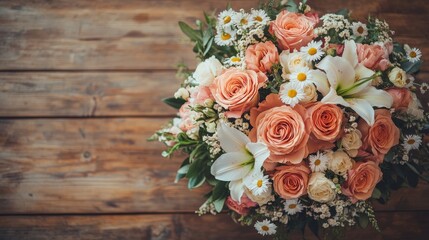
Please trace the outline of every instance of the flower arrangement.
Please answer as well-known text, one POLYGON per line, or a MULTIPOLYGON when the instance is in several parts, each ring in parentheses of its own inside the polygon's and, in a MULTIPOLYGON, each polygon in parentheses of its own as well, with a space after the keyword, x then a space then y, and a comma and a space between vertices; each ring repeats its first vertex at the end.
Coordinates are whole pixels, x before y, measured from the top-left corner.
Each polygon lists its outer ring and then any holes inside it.
POLYGON ((197 214, 216 213, 226 210, 241 224, 254 226, 259 234, 280 237, 295 229, 301 229, 308 225, 316 235, 320 227, 336 233, 348 226, 358 225, 365 227, 369 224, 379 230, 371 201, 387 202, 392 191, 404 185, 416 186, 420 178, 426 179, 428 146, 423 143, 423 132, 428 119, 415 92, 420 91, 424 94, 428 85, 415 82, 412 74, 418 73, 421 63, 421 50, 393 41, 393 33, 386 22, 370 17, 366 23, 353 20, 347 10, 319 17, 304 0, 299 3, 270 1, 250 11, 228 9, 221 12, 217 17, 206 14, 204 21, 198 21, 196 30, 185 23, 178 24, 195 45, 194 50, 201 62, 194 72, 181 65, 178 74, 185 79, 173 97, 164 100, 167 104, 178 109, 178 116, 151 138, 165 143, 168 148, 162 155, 168 157, 178 150, 189 154, 178 171, 176 181, 187 177, 190 190, 206 184, 213 187, 197 214))

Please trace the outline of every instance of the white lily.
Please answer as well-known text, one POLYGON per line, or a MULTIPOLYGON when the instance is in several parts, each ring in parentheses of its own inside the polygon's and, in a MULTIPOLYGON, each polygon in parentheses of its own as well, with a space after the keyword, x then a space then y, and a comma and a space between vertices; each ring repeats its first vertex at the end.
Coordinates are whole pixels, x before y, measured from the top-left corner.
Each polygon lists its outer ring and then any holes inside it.
POLYGON ((238 130, 221 123, 218 128, 217 132, 221 147, 226 153, 222 154, 213 164, 211 167, 211 174, 217 179, 223 181, 230 181, 229 187, 232 199, 238 202, 240 202, 245 189, 243 179, 250 176, 255 172, 260 171, 264 162, 268 157, 270 153, 266 145, 262 143, 253 143, 245 134, 238 130))
POLYGON ((388 93, 383 90, 377 89, 371 85, 372 80, 378 75, 375 72, 358 63, 358 58, 356 50, 356 43, 353 41, 346 41, 342 57, 338 57, 326 56, 322 61, 317 64, 317 67, 325 71, 330 85, 329 91, 320 102, 334 104, 338 104, 352 109, 370 125, 373 125, 374 121, 374 111, 373 107, 383 107, 390 108, 393 102, 392 98, 388 93))

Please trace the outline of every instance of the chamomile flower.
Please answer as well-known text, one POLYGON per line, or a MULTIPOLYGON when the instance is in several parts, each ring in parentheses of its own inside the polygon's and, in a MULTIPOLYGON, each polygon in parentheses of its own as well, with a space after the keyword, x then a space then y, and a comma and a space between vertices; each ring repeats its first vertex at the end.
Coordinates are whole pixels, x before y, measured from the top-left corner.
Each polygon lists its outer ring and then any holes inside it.
POLYGON ((283 84, 280 87, 280 97, 283 103, 287 104, 293 107, 301 101, 305 99, 306 95, 304 91, 302 85, 301 87, 299 83, 294 82, 291 82, 283 84))
POLYGON ((237 66, 242 64, 244 59, 242 57, 238 56, 233 56, 231 57, 226 60, 226 64, 229 65, 233 66, 237 66))
POLYGON ((224 27, 226 27, 232 25, 233 21, 233 17, 235 16, 236 12, 231 9, 227 9, 229 10, 225 10, 220 13, 218 19, 218 24, 219 24, 224 27))
POLYGON ((414 86, 415 79, 414 76, 413 76, 410 74, 405 75, 407 76, 406 83, 405 87, 409 88, 413 86, 414 86))
POLYGON ((264 236, 267 235, 272 235, 276 233, 276 230, 277 226, 269 221, 270 220, 266 219, 262 221, 257 221, 254 225, 255 229, 259 232, 258 233, 264 236))
POLYGON ((257 10, 253 9, 251 11, 251 18, 254 22, 254 23, 262 25, 266 25, 270 20, 270 19, 264 10, 261 9, 257 10))
POLYGON ((238 12, 234 15, 233 20, 234 24, 235 23, 237 27, 239 27, 243 29, 246 29, 250 27, 253 23, 253 19, 252 19, 250 14, 248 13, 242 12, 238 12))
POLYGON ((420 92, 423 94, 425 94, 429 87, 429 85, 426 83, 422 83, 420 86, 420 92))
POLYGON ((408 135, 404 137, 404 142, 402 145, 408 153, 410 150, 417 149, 418 149, 422 142, 422 140, 421 136, 415 135, 408 135))
POLYGON ((307 61, 316 61, 320 60, 324 53, 322 49, 322 42, 320 41, 316 41, 312 40, 307 46, 301 48, 300 51, 300 52, 304 53, 307 61))
POLYGON ((368 35, 368 30, 366 25, 360 22, 354 22, 351 27, 353 32, 353 35, 359 37, 364 37, 368 35))
POLYGON ((269 187, 271 184, 267 175, 263 175, 263 173, 262 172, 258 172, 255 174, 253 174, 248 177, 244 180, 244 182, 247 188, 251 191, 253 195, 258 196, 259 196, 268 191, 269 191, 269 187))
POLYGON ((326 171, 327 167, 327 164, 329 160, 326 154, 320 153, 322 152, 317 152, 317 154, 309 156, 310 167, 313 172, 322 172, 326 171))
POLYGON ((228 28, 224 28, 226 29, 219 29, 218 32, 215 37, 215 41, 217 45, 222 46, 228 46, 232 45, 232 44, 235 39, 236 33, 237 32, 228 28))
POLYGON ((404 48, 406 52, 406 56, 409 61, 413 63, 419 61, 422 55, 421 50, 416 48, 412 48, 408 45, 406 44, 405 43, 404 48))
POLYGON ((289 75, 289 78, 291 82, 295 82, 299 84, 299 85, 303 87, 309 84, 311 84, 313 79, 312 72, 308 67, 299 67, 293 72, 289 75))
POLYGON ((284 204, 284 208, 286 212, 290 215, 293 215, 302 211, 303 209, 303 208, 298 199, 289 199, 291 200, 286 200, 284 204))

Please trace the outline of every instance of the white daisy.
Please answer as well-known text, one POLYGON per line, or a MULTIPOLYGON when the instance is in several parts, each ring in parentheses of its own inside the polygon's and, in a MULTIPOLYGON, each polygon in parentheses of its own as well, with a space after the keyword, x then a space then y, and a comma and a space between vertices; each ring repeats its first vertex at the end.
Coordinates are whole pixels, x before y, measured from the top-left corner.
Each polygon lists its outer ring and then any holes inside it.
POLYGON ((248 177, 244 180, 244 182, 247 188, 251 191, 253 195, 258 196, 259 196, 268 191, 271 184, 267 175, 263 175, 263 173, 262 172, 258 172, 255 174, 253 174, 248 177))
POLYGON ((313 79, 312 72, 308 67, 299 67, 293 72, 289 75, 289 78, 291 82, 295 82, 299 84, 299 85, 303 87, 312 83, 313 79))
POLYGON ((291 200, 286 200, 284 204, 284 208, 288 215, 293 215, 302 211, 303 209, 303 208, 298 199, 289 199, 291 200))
POLYGON ((229 65, 236 66, 238 66, 242 64, 244 59, 238 56, 233 56, 231 57, 227 59, 226 59, 225 63, 229 65))
POLYGON ((314 172, 322 172, 326 171, 327 167, 327 162, 328 164, 329 159, 327 155, 320 152, 317 152, 317 154, 309 156, 310 166, 311 170, 314 172))
POLYGON ((253 23, 253 19, 252 19, 250 14, 242 12, 238 12, 234 15, 233 19, 234 25, 235 23, 237 27, 242 27, 240 28, 246 29, 250 27, 253 23))
POLYGON ((280 97, 282 101, 283 102, 293 107, 298 103, 306 98, 306 95, 304 91, 302 85, 301 87, 299 83, 294 82, 291 82, 283 84, 280 87, 280 97))
POLYGON ((218 32, 215 37, 215 41, 217 45, 222 46, 228 46, 232 44, 235 39, 236 33, 237 32, 227 28, 223 29, 219 29, 218 32))
POLYGON ((366 24, 364 24, 361 22, 354 22, 351 27, 352 27, 353 35, 354 35, 358 37, 364 37, 368 35, 368 30, 366 24))
POLYGON ((272 235, 276 233, 276 230, 277 226, 269 221, 270 220, 266 219, 262 221, 257 221, 254 226, 258 233, 264 236, 267 235, 272 235))
POLYGON ((404 137, 404 142, 402 145, 408 153, 410 150, 417 149, 418 149, 422 142, 422 137, 417 135, 408 135, 404 137))
POLYGON ((324 53, 322 49, 322 43, 321 41, 317 41, 317 42, 313 40, 306 46, 301 48, 300 51, 300 52, 304 53, 307 60, 308 61, 316 61, 320 60, 324 53))
POLYGON ((413 63, 419 61, 422 55, 420 49, 414 48, 410 48, 410 46, 406 44, 405 43, 404 48, 406 52, 406 56, 409 61, 413 63))
POLYGON ((236 12, 231 9, 229 9, 221 12, 218 17, 218 23, 219 25, 224 27, 232 25, 233 21, 232 22, 234 15, 235 17, 236 12))
POLYGON ((414 76, 413 76, 410 74, 405 75, 407 76, 406 83, 405 87, 409 88, 413 86, 414 84, 415 79, 414 76))
POLYGON ((422 83, 420 86, 420 92, 423 94, 425 94, 429 87, 429 85, 426 83, 422 83))
POLYGON ((262 25, 266 25, 270 20, 270 19, 264 10, 260 9, 258 10, 252 9, 251 12, 251 18, 253 19, 254 23, 262 25))

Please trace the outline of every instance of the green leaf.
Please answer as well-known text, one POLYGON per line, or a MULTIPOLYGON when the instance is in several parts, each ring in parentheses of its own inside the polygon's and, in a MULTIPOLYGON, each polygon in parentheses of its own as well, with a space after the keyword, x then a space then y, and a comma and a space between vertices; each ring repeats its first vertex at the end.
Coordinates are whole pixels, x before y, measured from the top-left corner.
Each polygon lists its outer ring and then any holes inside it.
POLYGON ((188 184, 188 188, 191 189, 199 187, 205 182, 205 178, 204 174, 199 174, 190 178, 189 179, 188 184))
POLYGON ((162 99, 163 102, 168 105, 176 109, 180 109, 181 106, 186 102, 185 100, 180 98, 176 98, 172 97, 173 98, 166 98, 162 99))
POLYGON ((187 35, 192 41, 202 41, 201 33, 198 31, 193 29, 187 24, 181 21, 179 21, 179 26, 183 33, 187 35))
POLYGON ((349 17, 350 11, 347 9, 340 9, 340 10, 335 13, 335 14, 340 15, 341 15, 347 18, 349 17))
POLYGON ((214 200, 213 203, 215 207, 215 209, 219 214, 223 209, 223 208, 226 198, 222 198, 220 199, 214 200))
POLYGON ((214 38, 211 38, 208 43, 208 45, 207 45, 205 50, 203 54, 205 57, 207 54, 211 49, 211 47, 214 41, 214 38))
POLYGON ((359 219, 359 223, 360 227, 365 228, 367 227, 369 223, 369 219, 367 215, 363 214, 361 215, 360 215, 359 219))
POLYGON ((420 177, 426 181, 429 182, 429 178, 426 177, 420 174, 420 172, 411 164, 407 162, 406 161, 406 165, 414 172, 420 177))
POLYGON ((378 188, 374 188, 372 195, 372 198, 376 199, 380 199, 382 194, 380 190, 378 188))
POLYGON ((221 199, 226 197, 228 194, 227 182, 219 181, 214 188, 212 194, 212 199, 215 200, 221 199))
POLYGON ((420 67, 421 67, 422 61, 418 61, 414 63, 410 62, 411 61, 406 61, 401 64, 401 68, 407 73, 409 74, 413 74, 419 71, 420 67))
POLYGON ((294 0, 290 0, 287 2, 287 6, 286 9, 291 12, 298 12, 298 6, 295 2, 294 0))

